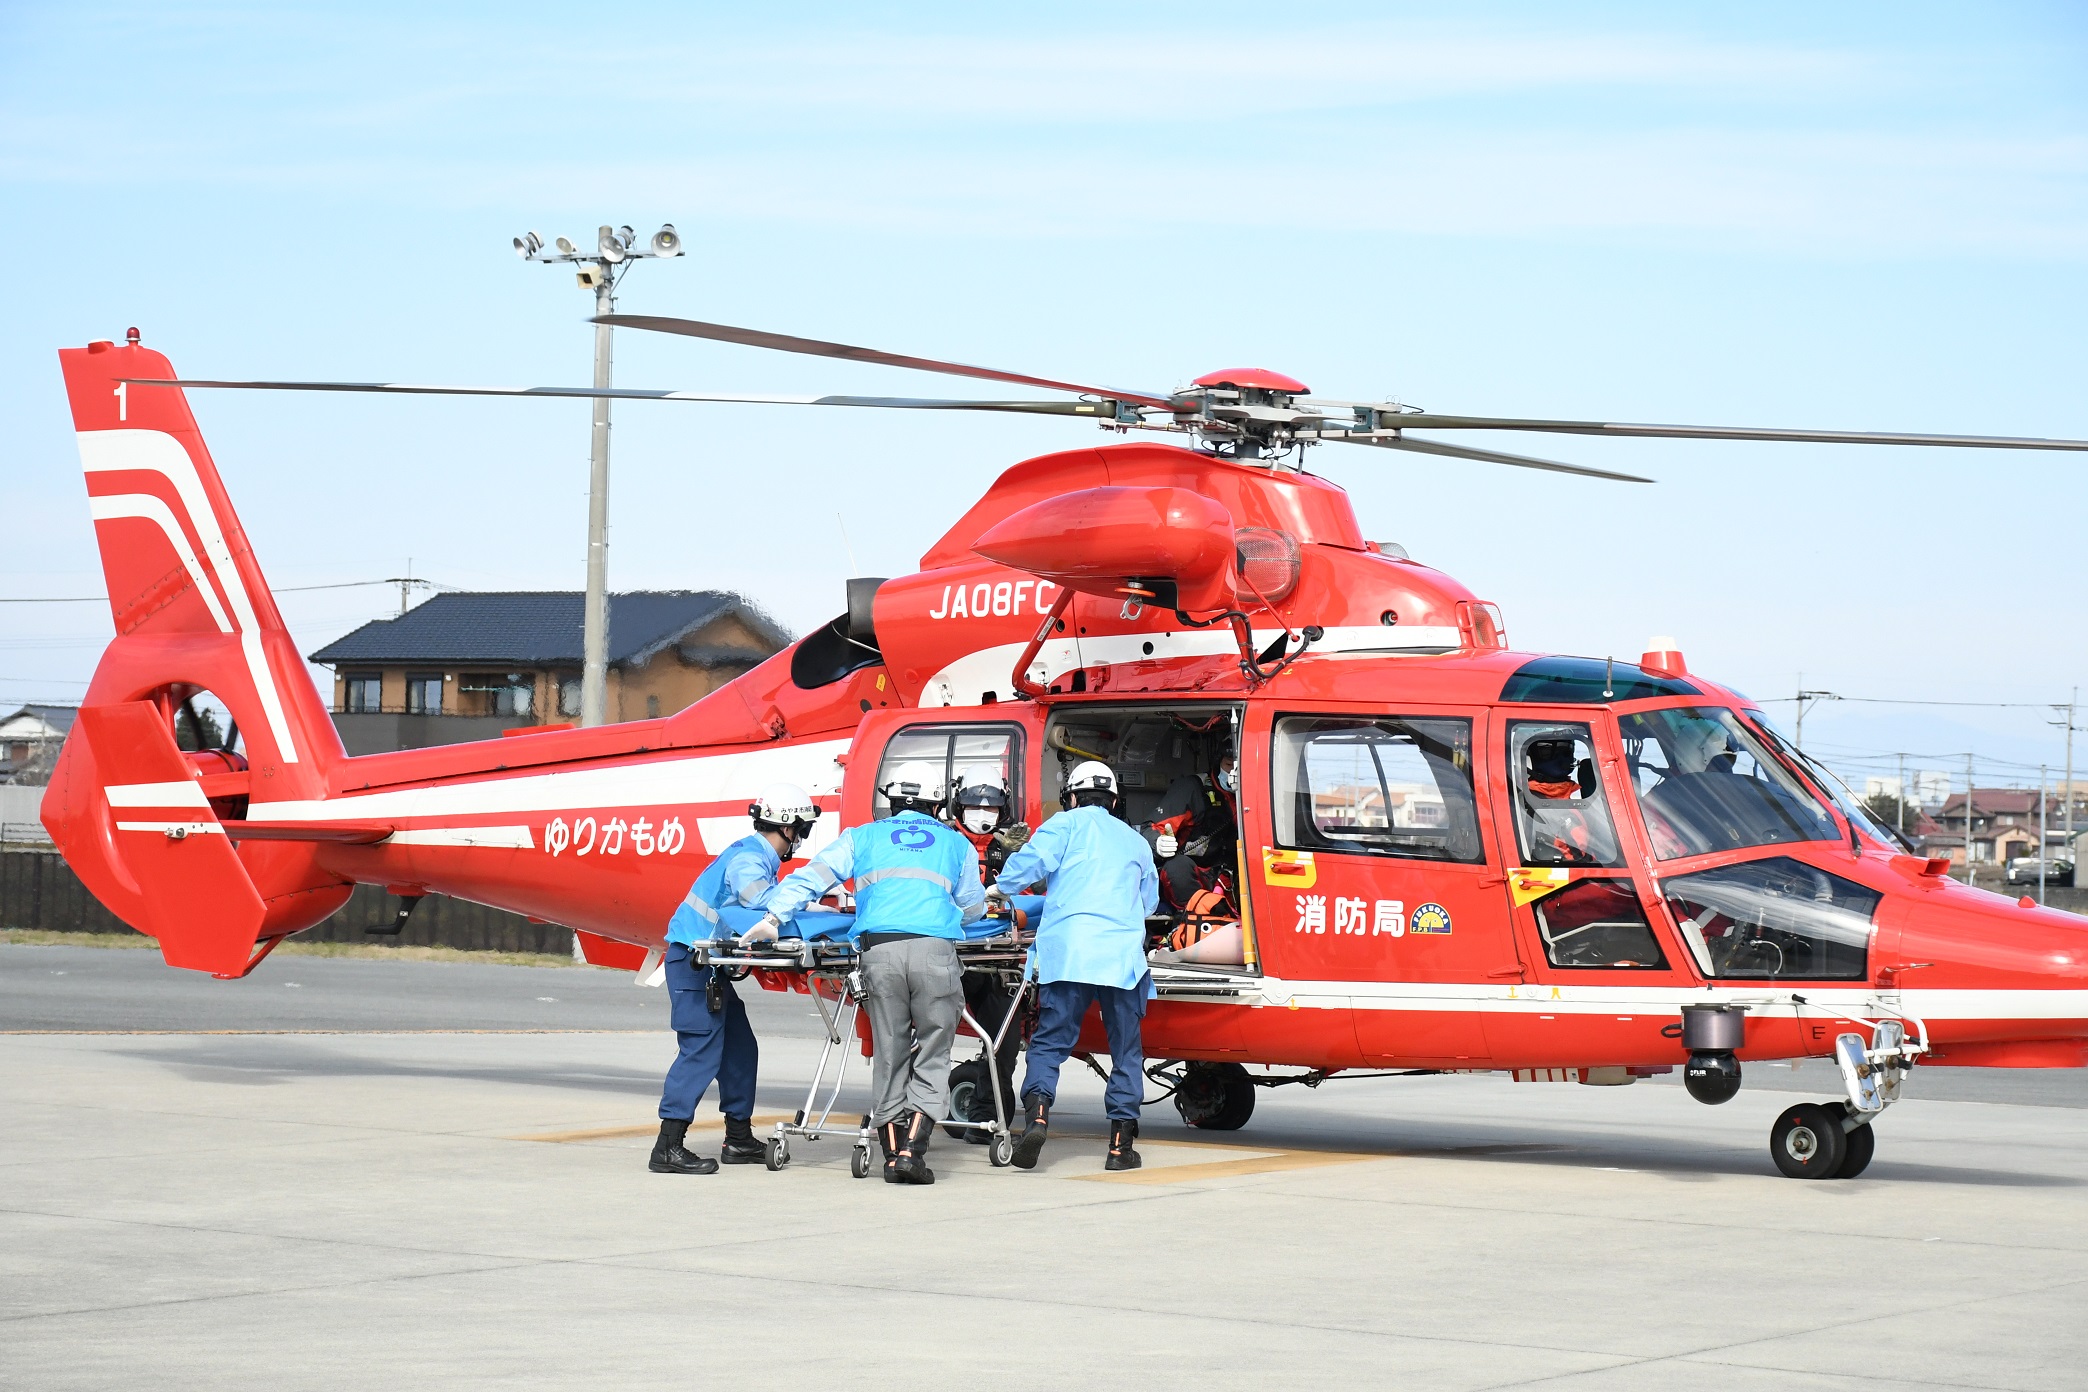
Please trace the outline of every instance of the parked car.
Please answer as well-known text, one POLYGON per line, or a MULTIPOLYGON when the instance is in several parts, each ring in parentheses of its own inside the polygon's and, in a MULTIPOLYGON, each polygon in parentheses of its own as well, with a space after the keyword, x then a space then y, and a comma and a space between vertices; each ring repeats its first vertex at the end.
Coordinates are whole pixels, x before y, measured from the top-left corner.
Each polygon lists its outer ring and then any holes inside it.
MULTIPOLYGON (((2005 883, 2011 886, 2032 885, 2038 883, 2040 862, 2038 857, 2018 857, 2007 860, 2004 873, 2005 883)), ((2053 858, 2044 861, 2044 881, 2047 886, 2069 887, 2073 884, 2074 864, 2069 860, 2053 858)))

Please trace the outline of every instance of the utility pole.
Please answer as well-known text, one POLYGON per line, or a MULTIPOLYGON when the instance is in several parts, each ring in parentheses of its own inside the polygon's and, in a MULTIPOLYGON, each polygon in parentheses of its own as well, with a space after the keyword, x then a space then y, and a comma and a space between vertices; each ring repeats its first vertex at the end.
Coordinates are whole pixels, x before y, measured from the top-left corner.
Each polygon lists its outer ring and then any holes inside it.
POLYGON ((1796 697, 1795 743, 1798 750, 1803 751, 1803 730, 1805 715, 1809 705, 1824 700, 1837 700, 1842 699, 1836 694, 1825 690, 1809 691, 1803 687, 1802 673, 1800 672, 1796 697))
POLYGON ((1905 811, 1907 796, 1906 769, 1906 755, 1902 752, 1898 756, 1898 780, 1896 804, 1896 828, 1903 837, 1905 832, 1905 811))
POLYGON ((2075 727, 2075 713, 2078 700, 2078 686, 2072 689, 2070 700, 2063 708, 2054 703, 2054 710, 2064 709, 2065 713, 2066 746, 2064 792, 2065 806, 2063 819, 2064 841, 2069 859, 2073 858, 2074 817, 2073 758, 2073 738, 2075 727))
POLYGON ((2048 835, 2047 815, 2048 803, 2048 765, 2040 764, 2040 781, 2038 885, 2038 899, 2041 906, 2046 903, 2046 860, 2048 853, 2047 839, 2048 835))
POLYGON ((1965 821, 1965 857, 1966 883, 1971 886, 1974 882, 1973 869, 1974 755, 1967 753, 1967 779, 1965 821))
MULTIPOLYGON (((607 723, 606 699, 608 606, 607 584, 610 397, 592 397, 592 416, 586 584, 583 624, 583 662, 580 725, 593 726, 607 723)), ((682 243, 672 225, 666 224, 642 248, 632 227, 600 227, 596 252, 583 254, 569 239, 558 237, 549 251, 535 231, 514 239, 514 249, 524 260, 578 264, 578 285, 594 292, 597 318, 613 312, 615 287, 635 260, 683 255, 682 243)), ((606 392, 612 385, 612 329, 608 324, 595 325, 593 388, 606 392)))

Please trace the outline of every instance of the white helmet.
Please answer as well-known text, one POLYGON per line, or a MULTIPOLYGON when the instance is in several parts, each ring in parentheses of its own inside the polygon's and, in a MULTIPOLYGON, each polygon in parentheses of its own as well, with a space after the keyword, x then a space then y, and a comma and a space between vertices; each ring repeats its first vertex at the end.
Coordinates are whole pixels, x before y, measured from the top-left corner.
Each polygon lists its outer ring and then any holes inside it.
POLYGON ((1075 766, 1067 776, 1063 788, 1063 799, 1070 804, 1079 795, 1085 793, 1101 793, 1114 800, 1118 792, 1118 780, 1109 766, 1098 760, 1087 760, 1075 766))
POLYGON ((767 786, 747 810, 758 830, 778 830, 790 834, 793 840, 802 840, 809 835, 820 814, 810 795, 797 785, 780 782, 767 786))
POLYGON ((898 766, 879 790, 889 802, 896 805, 902 803, 939 804, 944 800, 943 773, 939 767, 924 761, 907 761, 898 766))

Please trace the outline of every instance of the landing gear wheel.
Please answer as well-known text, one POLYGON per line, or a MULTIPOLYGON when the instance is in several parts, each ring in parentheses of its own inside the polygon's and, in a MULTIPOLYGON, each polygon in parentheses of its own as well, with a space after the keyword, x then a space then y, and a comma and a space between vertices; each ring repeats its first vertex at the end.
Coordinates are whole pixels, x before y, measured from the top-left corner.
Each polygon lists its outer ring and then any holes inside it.
POLYGON ((779 1171, 789 1163, 789 1149, 786 1141, 780 1137, 771 1137, 765 1144, 764 1164, 769 1171, 779 1171))
MULTIPOLYGON (((952 1118, 973 1119, 973 1102, 985 1095, 981 1090, 987 1080, 984 1060, 974 1060, 956 1066, 951 1070, 949 1112, 952 1118)), ((941 1129, 952 1140, 968 1140, 969 1129, 946 1125, 941 1129)))
POLYGON ((1783 1175, 1799 1179, 1822 1179, 1836 1176, 1848 1152, 1847 1142, 1841 1125, 1844 1114, 1840 1108, 1816 1103, 1805 1103, 1785 1108, 1772 1127, 1770 1146, 1773 1160, 1783 1175))
POLYGON ((1007 1167, 1012 1161, 1014 1150, 1014 1141, 1012 1136, 1005 1133, 993 1135, 990 1142, 989 1159, 994 1167, 1007 1167))
POLYGON ((1231 1131, 1242 1128, 1254 1113, 1255 1089, 1244 1067, 1238 1064, 1191 1063, 1186 1065, 1182 1081, 1174 1096, 1175 1105, 1184 1122, 1200 1129, 1231 1131))
POLYGON ((1865 1170, 1874 1156, 1876 1144, 1875 1135, 1870 1125, 1866 1123, 1845 1134, 1845 1153, 1834 1177, 1844 1179, 1855 1178, 1865 1170))
POLYGON ((861 1179, 868 1177, 871 1167, 871 1157, 867 1147, 857 1146, 852 1149, 850 1167, 852 1178, 861 1179))

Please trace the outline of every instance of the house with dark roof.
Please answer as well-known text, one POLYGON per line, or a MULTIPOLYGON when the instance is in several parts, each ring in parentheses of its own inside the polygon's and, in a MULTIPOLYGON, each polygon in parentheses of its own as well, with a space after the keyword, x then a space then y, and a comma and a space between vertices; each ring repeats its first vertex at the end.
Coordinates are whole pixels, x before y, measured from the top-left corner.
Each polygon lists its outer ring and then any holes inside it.
POLYGON ((43 782, 47 780, 58 751, 77 716, 77 706, 31 703, 0 719, 0 782, 43 782))
MULTIPOLYGON (((579 592, 441 592, 395 618, 371 622, 311 654, 309 660, 335 669, 334 719, 351 754, 492 738, 507 728, 574 722, 580 710, 584 596, 579 592)), ((634 592, 609 596, 607 711, 612 722, 673 714, 784 648, 792 637, 741 594, 708 590, 634 592)))

